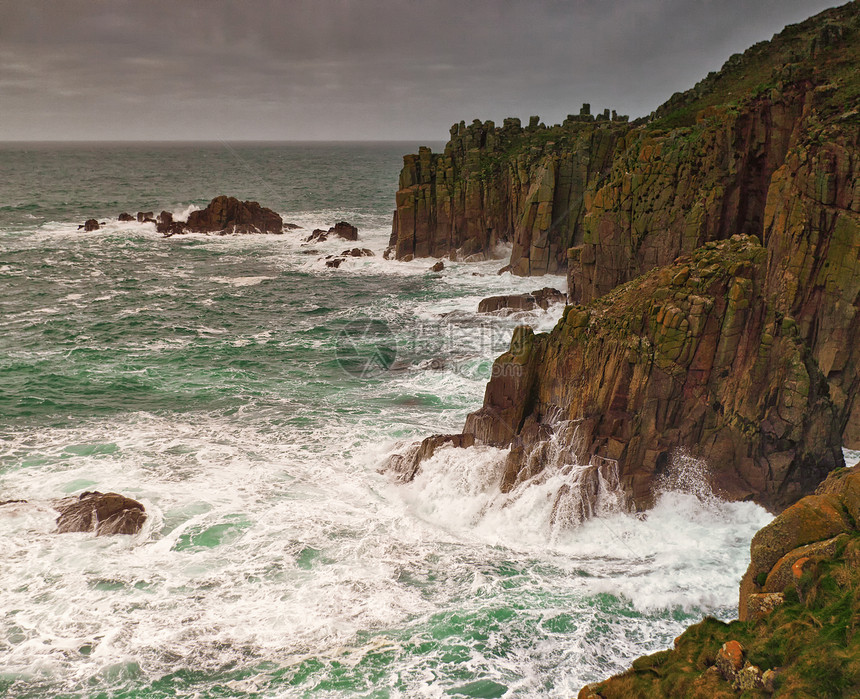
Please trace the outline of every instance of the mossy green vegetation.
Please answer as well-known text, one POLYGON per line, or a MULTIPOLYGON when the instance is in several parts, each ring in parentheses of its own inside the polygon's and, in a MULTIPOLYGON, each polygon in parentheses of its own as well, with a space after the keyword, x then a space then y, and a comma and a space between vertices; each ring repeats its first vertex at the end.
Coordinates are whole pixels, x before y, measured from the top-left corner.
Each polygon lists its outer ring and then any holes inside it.
MULTIPOLYGON (((806 553, 792 562, 790 576, 782 579, 777 588, 765 587, 766 595, 754 593, 741 582, 741 596, 749 595, 748 610, 754 597, 777 597, 775 604, 759 607, 758 613, 741 612, 744 621, 722 622, 708 617, 676 638, 674 648, 637 659, 631 669, 608 680, 584 688, 580 696, 610 699, 617 697, 839 697, 860 696, 860 533, 853 518, 845 518, 840 535, 817 543, 815 549, 801 545, 781 560, 806 553), (733 668, 726 669, 724 644, 739 643, 742 656, 733 668)), ((760 531, 751 547, 753 559, 747 577, 761 565, 768 553, 754 543, 761 537, 774 537, 787 546, 807 537, 795 526, 800 509, 827 509, 827 503, 837 502, 846 515, 860 503, 860 471, 856 467, 833 472, 815 494, 803 499, 760 531)), ((763 578, 756 577, 757 590, 765 584, 763 578)), ((781 566, 778 561, 770 575, 781 566)))
POLYGON ((800 23, 788 26, 769 41, 757 43, 742 54, 733 54, 719 71, 710 74, 691 89, 675 95, 657 110, 648 126, 649 130, 664 130, 694 125, 702 111, 720 105, 735 108, 749 101, 768 96, 782 88, 785 83, 806 80, 816 81, 826 75, 831 89, 823 91, 819 107, 826 116, 857 106, 860 84, 856 68, 860 52, 860 41, 856 39, 859 29, 856 1, 834 8, 800 23))
POLYGON ((764 688, 744 691, 741 696, 843 697, 860 695, 860 601, 860 569, 857 564, 860 553, 860 534, 854 534, 832 560, 814 562, 797 582, 786 589, 784 604, 762 620, 725 623, 709 617, 688 629, 676 639, 675 648, 637 659, 628 671, 602 683, 589 686, 590 692, 606 699, 617 697, 706 697, 739 696, 730 683, 711 669, 721 645, 732 640, 740 642, 745 650, 745 660, 761 670, 776 669, 772 693, 764 688))

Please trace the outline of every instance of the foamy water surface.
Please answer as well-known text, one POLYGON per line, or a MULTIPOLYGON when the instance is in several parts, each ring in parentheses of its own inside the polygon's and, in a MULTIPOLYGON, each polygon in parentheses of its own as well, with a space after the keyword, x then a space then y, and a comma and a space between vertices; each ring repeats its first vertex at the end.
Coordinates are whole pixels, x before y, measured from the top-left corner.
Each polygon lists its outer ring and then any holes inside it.
MULTIPOLYGON (((447 265, 441 275, 428 272, 432 259, 400 263, 383 260, 396 163, 382 150, 364 166, 380 194, 344 194, 346 206, 287 200, 278 206, 285 219, 304 227, 277 237, 158 236, 152 225, 109 223, 99 233, 82 235, 73 216, 21 208, 0 230, 0 275, 6 292, 0 304, 0 499, 28 500, 0 508, 1 689, 14 697, 300 697, 573 696, 583 684, 618 672, 637 656, 667 647, 684 627, 708 614, 728 619, 736 614, 737 582, 747 565, 750 538, 771 516, 751 503, 721 503, 702 484, 701 465, 678 464, 697 473, 668 484, 652 512, 637 516, 607 509, 579 526, 552 518, 553 502, 576 471, 561 459, 538 484, 503 495, 498 489, 505 450, 440 448, 411 484, 397 484, 377 470, 390 453, 428 434, 460 431, 467 413, 479 407, 493 358, 506 349, 513 327, 525 321, 540 331, 552 329, 563 309, 480 317, 476 304, 486 296, 564 285, 564 278, 520 279, 495 273, 505 260, 447 265), (54 535, 52 500, 88 490, 118 491, 143 502, 150 516, 138 536, 54 535), (327 228, 343 217, 354 221, 373 257, 350 258, 334 271, 324 259, 355 245, 346 242, 304 243, 313 227, 327 228), (381 345, 390 351, 372 371, 356 372, 347 350, 381 345)), ((161 194, 160 205, 184 216, 199 200, 161 194)), ((293 171, 323 166, 274 149, 272 156, 249 151, 243 158, 294 158, 293 171)), ((320 157, 334 173, 343 155, 328 153, 320 157)))

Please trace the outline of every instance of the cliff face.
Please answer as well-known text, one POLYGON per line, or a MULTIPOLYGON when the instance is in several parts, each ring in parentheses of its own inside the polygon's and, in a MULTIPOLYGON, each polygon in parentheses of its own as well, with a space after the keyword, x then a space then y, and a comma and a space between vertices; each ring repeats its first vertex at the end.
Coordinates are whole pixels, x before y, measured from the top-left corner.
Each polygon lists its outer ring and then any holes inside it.
POLYGON ((773 173, 784 161, 788 150, 800 137, 800 128, 810 84, 801 82, 782 91, 756 99, 744 108, 712 107, 699 115, 699 124, 667 133, 660 130, 639 129, 628 135, 627 146, 615 161, 606 180, 586 195, 586 213, 582 221, 582 242, 568 250, 569 295, 574 302, 587 302, 651 269, 671 263, 678 255, 690 252, 707 242, 727 238, 734 234, 761 235, 768 188, 773 173))
POLYGON ((454 125, 444 154, 432 154, 428 148, 404 158, 392 237, 396 257, 492 255, 498 242, 512 243, 511 271, 519 276, 569 272, 569 293, 574 302, 586 302, 639 275, 709 241, 727 238, 736 233, 762 235, 771 176, 784 164, 788 153, 806 139, 821 117, 837 108, 847 112, 857 106, 857 3, 827 11, 729 59, 721 71, 710 75, 688 92, 676 94, 649 119, 629 126, 625 119, 605 114, 594 119, 587 109, 548 129, 535 116, 524 130, 517 119, 507 119, 500 129, 491 122, 454 125))
POLYGON ((825 377, 811 357, 794 320, 779 316, 767 293, 767 252, 754 237, 734 236, 730 240, 711 243, 614 291, 587 306, 568 306, 561 322, 551 333, 535 336, 526 327, 517 330, 510 351, 496 361, 482 408, 468 417, 463 431, 482 443, 512 447, 502 488, 509 488, 537 474, 542 467, 541 447, 557 429, 573 423, 578 429, 570 444, 578 463, 586 463, 595 456, 615 460, 630 505, 639 509, 650 505, 655 480, 670 466, 674 450, 682 445, 711 465, 716 487, 732 499, 753 498, 772 509, 781 509, 814 488, 830 469, 842 464, 841 431, 835 418, 840 409, 829 395, 825 377))
POLYGON ((550 130, 534 122, 523 130, 518 119, 508 119, 500 129, 491 122, 454 125, 444 154, 433 154, 425 147, 416 155, 406 155, 400 181, 392 237, 396 258, 491 255, 499 243, 514 244, 511 262, 514 273, 524 275, 565 272, 568 246, 575 244, 584 211, 585 190, 608 172, 620 140, 629 127, 624 121, 589 120, 584 114, 581 121, 573 118, 550 130))
POLYGON ((396 254, 486 253, 496 241, 513 242, 512 271, 519 274, 555 272, 567 265, 570 300, 575 303, 552 333, 535 336, 525 327, 515 334, 511 351, 497 360, 482 409, 468 417, 463 433, 478 442, 511 447, 502 488, 509 488, 538 474, 545 465, 542 445, 561 433, 576 463, 613 459, 631 507, 648 507, 655 482, 679 447, 708 462, 718 488, 729 498, 751 498, 777 512, 812 490, 830 470, 843 464, 841 446, 860 447, 860 169, 860 3, 855 2, 820 14, 733 58, 690 91, 676 95, 647 122, 591 121, 584 115, 547 130, 534 118, 527 130, 510 121, 500 130, 487 123, 454 129, 444 156, 407 156, 398 199, 396 254))

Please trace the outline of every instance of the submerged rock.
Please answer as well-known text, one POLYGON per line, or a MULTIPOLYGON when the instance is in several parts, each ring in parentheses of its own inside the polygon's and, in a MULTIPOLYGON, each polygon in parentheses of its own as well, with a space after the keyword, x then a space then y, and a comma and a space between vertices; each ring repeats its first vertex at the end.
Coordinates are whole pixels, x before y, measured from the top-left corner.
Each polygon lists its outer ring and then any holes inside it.
POLYGON ((94 532, 98 535, 125 534, 137 534, 147 518, 144 506, 139 502, 115 493, 85 492, 76 498, 66 498, 56 503, 55 508, 60 514, 57 520, 57 533, 80 532, 94 532))

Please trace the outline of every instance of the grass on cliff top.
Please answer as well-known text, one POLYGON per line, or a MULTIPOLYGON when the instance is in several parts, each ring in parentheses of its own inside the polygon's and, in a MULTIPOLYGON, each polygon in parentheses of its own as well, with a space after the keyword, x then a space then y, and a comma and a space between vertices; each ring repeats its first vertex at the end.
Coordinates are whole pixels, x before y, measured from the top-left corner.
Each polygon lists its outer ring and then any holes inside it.
POLYGON ((692 89, 674 96, 657 110, 658 118, 648 124, 649 129, 669 129, 696 124, 696 114, 703 109, 715 106, 737 106, 776 87, 783 67, 789 64, 795 65, 800 77, 808 75, 818 83, 829 82, 838 87, 825 100, 825 108, 830 107, 830 111, 843 110, 856 106, 860 85, 860 3, 852 2, 843 6, 827 10, 798 24, 790 25, 768 42, 759 42, 743 54, 731 57, 720 71, 709 76, 692 89), (843 37, 826 46, 821 46, 832 26, 842 27, 843 37), (817 46, 813 53, 813 42, 817 46))
POLYGON ((640 658, 634 662, 631 670, 592 687, 604 699, 619 697, 732 697, 738 695, 724 679, 713 671, 709 671, 722 644, 730 640, 739 641, 745 648, 745 659, 763 670, 779 668, 773 696, 757 690, 746 690, 743 697, 837 697, 860 696, 860 534, 854 534, 836 553, 832 559, 808 565, 796 590, 792 584, 786 589, 786 603, 759 622, 723 622, 710 618, 689 628, 679 637, 676 648, 640 658))

